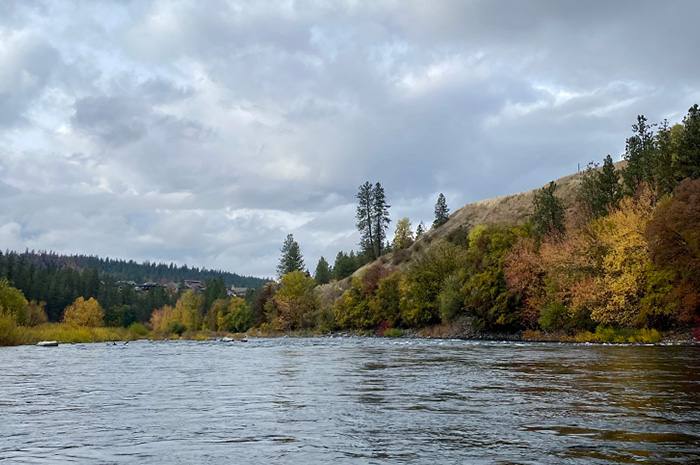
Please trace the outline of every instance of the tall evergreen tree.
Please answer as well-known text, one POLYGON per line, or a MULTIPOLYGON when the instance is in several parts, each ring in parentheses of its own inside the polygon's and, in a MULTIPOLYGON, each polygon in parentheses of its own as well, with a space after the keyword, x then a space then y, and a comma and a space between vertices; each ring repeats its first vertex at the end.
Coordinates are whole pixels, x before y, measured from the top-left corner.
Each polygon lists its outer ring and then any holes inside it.
POLYGON ((564 212, 561 200, 556 197, 555 193, 557 186, 553 180, 549 185, 535 192, 533 200, 534 211, 531 217, 533 228, 538 238, 542 238, 549 233, 563 233, 565 229, 564 224, 564 212))
POLYGON ((375 244, 376 252, 375 259, 382 255, 383 249, 387 236, 387 232, 386 232, 391 221, 390 219, 389 212, 390 205, 387 203, 385 193, 383 188, 378 181, 375 185, 373 193, 373 213, 375 221, 375 244))
POLYGON ((321 256, 318 262, 314 275, 315 280, 318 285, 325 284, 329 283, 332 278, 332 271, 329 264, 323 256, 321 256))
POLYGON ((357 267, 354 255, 351 250, 351 256, 341 250, 337 255, 334 264, 333 269, 333 273, 334 279, 339 280, 349 277, 357 268, 357 267))
POLYGON ((361 235, 360 245, 365 253, 369 255, 372 259, 378 258, 382 253, 386 239, 386 231, 390 222, 389 209, 384 190, 379 181, 373 186, 370 182, 366 182, 359 187, 357 196, 358 204, 356 211, 357 227, 361 235))
POLYGON ((679 143, 678 152, 678 181, 688 177, 695 179, 700 178, 700 109, 696 103, 688 110, 688 114, 683 120, 683 127, 679 143))
POLYGON ((206 313, 211 307, 214 301, 218 299, 228 299, 228 294, 227 289, 223 279, 221 278, 214 278, 206 280, 205 285, 202 314, 206 313))
POLYGON ((654 183, 653 187, 661 196, 669 194, 674 190, 679 180, 677 179, 678 149, 679 141, 683 126, 669 127, 668 120, 664 120, 656 136, 657 142, 657 149, 656 166, 654 170, 654 183))
POLYGON ((622 195, 621 188, 619 181, 619 175, 615 169, 611 156, 607 154, 602 169, 596 165, 590 164, 584 173, 581 182, 581 186, 578 193, 579 200, 588 206, 591 212, 594 216, 598 217, 606 215, 610 206, 617 206, 622 195))
POLYGON ((437 200, 434 211, 435 215, 435 219, 433 223, 433 227, 436 228, 447 222, 449 217, 449 210, 446 204, 446 200, 443 194, 440 193, 437 200))
POLYGON ((376 239, 373 230, 375 226, 373 212, 373 185, 366 181, 363 185, 359 186, 357 195, 358 203, 356 211, 357 227, 361 234, 360 245, 362 249, 372 251, 373 256, 374 244, 376 239))
POLYGON ((277 268, 278 276, 280 278, 286 274, 293 271, 304 271, 304 263, 299 244, 294 239, 292 234, 288 234, 281 249, 281 253, 280 262, 277 268))
POLYGON ((425 234, 425 226, 423 221, 422 221, 418 224, 415 235, 417 241, 419 239, 425 234))
POLYGON ((626 189, 628 193, 634 193, 639 182, 647 182, 653 180, 653 169, 656 164, 656 141, 653 129, 654 124, 651 125, 647 123, 647 118, 643 115, 637 116, 637 124, 632 125, 633 132, 633 136, 627 139, 625 153, 623 157, 627 162, 627 166, 623 173, 623 178, 626 189))

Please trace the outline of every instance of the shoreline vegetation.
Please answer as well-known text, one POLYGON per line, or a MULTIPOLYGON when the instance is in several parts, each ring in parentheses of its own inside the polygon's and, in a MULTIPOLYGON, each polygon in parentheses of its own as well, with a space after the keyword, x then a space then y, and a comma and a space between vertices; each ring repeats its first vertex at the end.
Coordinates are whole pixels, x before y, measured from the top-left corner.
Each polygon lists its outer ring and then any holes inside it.
POLYGON ((173 334, 154 334, 142 325, 135 325, 129 328, 117 327, 76 327, 61 323, 48 323, 35 327, 18 327, 0 319, 0 340, 3 346, 34 345, 42 341, 55 341, 61 344, 113 342, 123 342, 140 340, 159 341, 199 341, 228 339, 232 342, 237 340, 287 338, 338 338, 347 337, 438 340, 442 339, 472 341, 605 344, 628 345, 672 345, 699 346, 700 342, 690 331, 681 331, 677 330, 660 332, 653 329, 622 330, 611 328, 601 329, 595 332, 583 331, 572 335, 565 332, 548 333, 539 331, 525 331, 513 333, 499 333, 489 332, 475 333, 464 326, 437 325, 420 329, 390 329, 381 334, 376 331, 358 330, 321 332, 312 330, 279 331, 255 329, 236 333, 216 331, 185 332, 181 335, 173 334))
MULTIPOLYGON (((640 114, 628 140, 622 162, 614 163, 608 154, 601 165, 590 164, 587 169, 532 191, 466 205, 450 215, 444 195, 438 197, 433 225, 427 231, 421 221, 414 235, 409 218, 398 220, 393 242, 387 236, 390 220, 387 196, 382 184, 366 182, 358 187, 356 217, 361 251, 339 252, 332 267, 322 256, 313 275, 306 268, 300 246, 289 233, 281 249, 277 279, 239 295, 219 277, 191 282, 145 283, 133 289, 104 270, 63 267, 31 261, 54 257, 50 254, 0 253, 0 345, 26 344, 46 340, 81 342, 139 339, 208 339, 214 335, 243 334, 254 337, 348 334, 373 336, 610 343, 660 343, 664 341, 700 342, 700 107, 693 105, 680 124, 651 124, 640 114)), ((165 265, 152 270, 170 271, 165 265)))

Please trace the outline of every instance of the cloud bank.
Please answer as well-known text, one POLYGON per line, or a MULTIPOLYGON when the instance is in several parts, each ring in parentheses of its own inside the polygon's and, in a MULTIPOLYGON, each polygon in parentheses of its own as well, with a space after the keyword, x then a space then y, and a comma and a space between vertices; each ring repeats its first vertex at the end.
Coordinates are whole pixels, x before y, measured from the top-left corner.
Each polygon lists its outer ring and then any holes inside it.
POLYGON ((644 113, 652 120, 678 122, 691 104, 700 101, 700 62, 694 59, 700 31, 696 26, 700 5, 694 2, 621 1, 598 5, 572 1, 424 1, 365 2, 295 2, 27 1, 6 2, 0 22, 0 247, 17 250, 38 249, 203 266, 259 276, 273 276, 285 235, 293 232, 312 271, 321 254, 332 262, 337 252, 358 247, 354 216, 356 188, 367 180, 384 184, 394 222, 403 217, 430 224, 437 195, 443 191, 453 211, 465 203, 538 187, 609 153, 618 159, 637 114, 644 113))

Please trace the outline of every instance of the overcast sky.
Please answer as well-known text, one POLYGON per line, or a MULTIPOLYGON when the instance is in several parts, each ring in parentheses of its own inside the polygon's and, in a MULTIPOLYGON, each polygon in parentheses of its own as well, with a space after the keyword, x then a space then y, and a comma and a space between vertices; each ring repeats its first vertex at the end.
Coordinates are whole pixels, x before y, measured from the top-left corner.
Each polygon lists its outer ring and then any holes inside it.
POLYGON ((321 254, 332 263, 339 250, 357 249, 355 198, 358 186, 366 181, 383 183, 391 209, 390 237, 399 218, 431 224, 436 196, 443 192, 452 211, 469 202, 536 188, 609 153, 618 161, 637 114, 643 113, 652 121, 679 122, 692 104, 700 101, 700 62, 698 58, 700 1, 385 1, 183 2, 149 1, 3 1, 0 16, 0 249, 33 249, 185 264, 259 276, 273 276, 285 235, 293 233, 312 273, 321 254))

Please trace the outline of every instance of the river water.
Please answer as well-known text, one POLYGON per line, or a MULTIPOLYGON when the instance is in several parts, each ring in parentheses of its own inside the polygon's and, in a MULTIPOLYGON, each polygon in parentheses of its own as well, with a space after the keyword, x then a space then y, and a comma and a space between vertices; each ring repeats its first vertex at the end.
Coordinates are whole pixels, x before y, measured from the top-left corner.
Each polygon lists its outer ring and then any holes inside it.
POLYGON ((132 342, 127 345, 81 344, 44 348, 29 346, 0 348, 0 463, 175 464, 223 463, 366 464, 402 463, 419 464, 511 464, 700 463, 700 347, 608 346, 346 338, 284 339, 237 342, 132 342))

